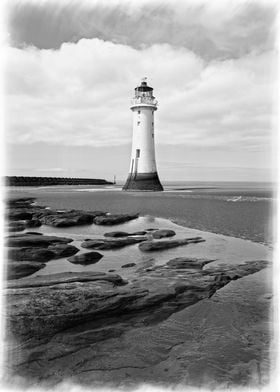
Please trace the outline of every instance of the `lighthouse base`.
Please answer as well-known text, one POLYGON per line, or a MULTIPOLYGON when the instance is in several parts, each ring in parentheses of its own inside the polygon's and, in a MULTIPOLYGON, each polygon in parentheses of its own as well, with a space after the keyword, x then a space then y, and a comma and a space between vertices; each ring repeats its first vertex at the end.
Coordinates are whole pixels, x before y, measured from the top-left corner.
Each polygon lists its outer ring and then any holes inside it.
POLYGON ((122 190, 127 191, 163 191, 163 188, 160 182, 157 172, 153 173, 129 173, 129 175, 125 184, 122 190))

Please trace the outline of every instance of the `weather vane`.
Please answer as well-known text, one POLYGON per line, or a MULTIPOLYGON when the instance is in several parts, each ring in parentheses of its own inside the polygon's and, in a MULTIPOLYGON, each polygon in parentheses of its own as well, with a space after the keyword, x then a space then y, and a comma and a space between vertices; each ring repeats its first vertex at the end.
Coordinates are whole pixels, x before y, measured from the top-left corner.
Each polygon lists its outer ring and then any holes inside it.
POLYGON ((141 80, 142 82, 146 82, 147 81, 147 77, 143 77, 141 80))

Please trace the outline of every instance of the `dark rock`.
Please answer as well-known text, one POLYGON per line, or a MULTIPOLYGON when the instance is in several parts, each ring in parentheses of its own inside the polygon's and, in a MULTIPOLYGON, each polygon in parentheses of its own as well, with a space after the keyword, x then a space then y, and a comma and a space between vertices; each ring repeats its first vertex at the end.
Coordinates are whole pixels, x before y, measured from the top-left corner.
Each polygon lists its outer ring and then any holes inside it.
POLYGON ((26 288, 30 288, 45 287, 62 284, 78 283, 95 282, 105 281, 110 283, 114 286, 122 286, 128 283, 120 276, 116 274, 107 274, 103 272, 65 272, 61 273, 47 275, 37 276, 36 279, 26 278, 22 279, 19 281, 12 281, 7 284, 7 288, 11 289, 26 288))
POLYGON ((115 272, 115 269, 111 269, 107 271, 110 273, 111 272, 115 272))
POLYGON ((21 222, 23 221, 11 221, 10 223, 9 221, 9 225, 6 228, 7 231, 14 232, 26 230, 24 229, 26 228, 25 221, 21 222))
POLYGON ((104 234, 105 237, 113 237, 117 238, 130 236, 129 235, 129 233, 120 231, 116 231, 112 232, 109 232, 104 234))
POLYGON ((144 241, 146 241, 147 237, 129 237, 125 238, 108 240, 110 239, 95 239, 84 241, 81 245, 82 247, 91 249, 108 250, 121 248, 130 245, 144 241))
POLYGON ((7 307, 6 311, 9 329, 17 339, 40 339, 44 336, 52 335, 61 330, 89 321, 91 330, 94 329, 94 324, 103 326, 106 321, 114 320, 114 316, 118 318, 122 315, 133 315, 134 321, 137 316, 146 323, 156 322, 165 318, 174 312, 182 309, 212 295, 217 290, 232 280, 231 276, 235 276, 238 270, 238 276, 242 277, 256 272, 267 266, 267 261, 257 260, 239 265, 221 266, 215 266, 210 269, 193 271, 181 270, 159 266, 150 271, 147 280, 147 274, 143 273, 135 277, 134 281, 127 284, 119 275, 100 273, 67 273, 39 276, 35 278, 25 278, 8 282, 5 291, 7 307), (98 320, 103 320, 102 324, 98 324, 98 320))
POLYGON ((122 264, 121 268, 128 268, 133 267, 137 264, 133 263, 128 263, 123 265, 122 264))
POLYGON ((14 279, 18 279, 32 274, 41 269, 45 267, 45 265, 46 264, 37 262, 31 261, 12 261, 14 262, 9 262, 7 265, 7 279, 9 280, 14 279))
POLYGON ((73 241, 72 239, 68 238, 52 236, 29 234, 24 234, 15 235, 11 235, 7 237, 6 236, 7 245, 10 247, 46 247, 50 245, 62 243, 63 244, 68 243, 73 241))
POLYGON ((16 210, 10 210, 8 213, 8 218, 10 221, 25 220, 31 220, 33 216, 34 215, 30 212, 24 210, 20 211, 16 210))
POLYGON ((72 245, 64 244, 55 244, 57 245, 52 245, 48 246, 48 250, 54 252, 55 256, 56 259, 61 258, 72 256, 79 252, 79 249, 76 247, 72 245))
POLYGON ((50 214, 45 215, 40 218, 40 221, 44 224, 56 227, 68 227, 77 225, 81 225, 92 224, 93 222, 94 217, 81 211, 75 211, 71 210, 71 211, 62 212, 58 212, 50 214))
POLYGON ((160 229, 157 228, 148 228, 146 229, 147 233, 149 231, 153 232, 151 231, 156 231, 160 229))
POLYGON ((166 229, 159 229, 161 230, 157 230, 152 233, 153 238, 158 239, 169 237, 175 236, 176 235, 175 231, 166 229))
POLYGON ((46 207, 47 208, 43 208, 37 209, 34 211, 33 218, 41 220, 43 217, 51 215, 55 215, 57 212, 46 207))
POLYGON ((14 208, 25 208, 31 206, 31 204, 37 199, 33 198, 25 197, 27 198, 18 198, 6 200, 6 203, 9 207, 14 208))
POLYGON ((194 237, 192 238, 182 239, 166 241, 149 241, 143 242, 139 245, 139 249, 142 251, 146 252, 151 251, 157 251, 176 247, 189 244, 192 243, 196 243, 206 241, 200 237, 194 237))
POLYGON ((85 265, 97 263, 103 256, 103 255, 98 252, 91 251, 93 252, 82 253, 78 255, 68 258, 68 261, 75 264, 80 264, 85 265))
POLYGON ((100 211, 84 211, 89 214, 94 218, 98 217, 99 216, 105 216, 109 213, 101 211, 100 211))
POLYGON ((35 219, 33 219, 26 221, 25 226, 26 224, 26 228, 39 227, 42 225, 42 224, 39 219, 33 218, 35 219))
POLYGON ((9 223, 7 229, 14 232, 17 231, 22 231, 27 228, 33 227, 37 227, 41 226, 41 222, 37 219, 32 219, 28 220, 13 220, 9 221, 9 223))
POLYGON ((112 237, 117 238, 121 237, 136 236, 145 235, 146 233, 146 231, 141 231, 130 233, 125 232, 121 231, 112 231, 114 232, 109 232, 104 234, 105 237, 112 237))
POLYGON ((205 265, 214 261, 215 261, 215 259, 195 258, 181 257, 176 258, 172 259, 166 263, 167 266, 171 268, 182 269, 202 269, 204 265, 205 265))
POLYGON ((94 223, 98 225, 114 225, 123 223, 131 220, 136 219, 139 217, 139 214, 121 214, 115 215, 111 214, 113 215, 100 216, 96 216, 98 217, 94 218, 94 223))
POLYGON ((51 275, 39 276, 34 279, 23 278, 19 281, 8 282, 7 297, 7 301, 9 324, 8 326, 12 333, 19 337, 38 339, 54 333, 58 331, 87 321, 94 320, 100 315, 108 315, 116 310, 125 309, 129 304, 126 299, 134 300, 146 294, 146 290, 134 288, 133 290, 125 288, 123 279, 119 275, 100 273, 94 273, 68 273, 51 275), (16 294, 20 289, 20 296, 16 294))
POLYGON ((36 232, 30 231, 26 232, 25 233, 25 234, 30 235, 43 235, 43 233, 36 232))
POLYGON ((43 248, 33 247, 29 248, 27 247, 19 248, 21 247, 18 247, 14 248, 8 248, 8 258, 9 260, 18 261, 27 261, 42 262, 46 262, 54 258, 55 257, 55 253, 50 250, 43 248))
POLYGON ((27 199, 21 198, 23 199, 16 199, 7 201, 8 209, 5 211, 9 221, 24 221, 26 227, 38 227, 41 225, 36 218, 37 214, 44 210, 44 207, 34 205, 34 199, 30 198, 25 198, 27 199))

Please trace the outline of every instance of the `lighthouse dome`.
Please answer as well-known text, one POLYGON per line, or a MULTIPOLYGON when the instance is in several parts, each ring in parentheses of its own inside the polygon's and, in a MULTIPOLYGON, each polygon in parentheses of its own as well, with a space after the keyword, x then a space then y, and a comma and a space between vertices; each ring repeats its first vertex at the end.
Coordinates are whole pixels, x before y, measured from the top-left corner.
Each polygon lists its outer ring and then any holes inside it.
POLYGON ((146 81, 142 81, 140 86, 137 86, 135 89, 136 92, 152 92, 153 90, 153 88, 149 86, 148 86, 146 81))

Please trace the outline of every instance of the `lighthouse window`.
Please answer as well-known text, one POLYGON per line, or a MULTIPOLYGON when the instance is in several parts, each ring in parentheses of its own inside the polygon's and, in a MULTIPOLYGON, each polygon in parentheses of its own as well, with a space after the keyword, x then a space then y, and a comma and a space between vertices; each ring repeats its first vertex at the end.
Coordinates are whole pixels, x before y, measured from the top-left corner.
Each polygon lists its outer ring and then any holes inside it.
POLYGON ((140 156, 140 149, 136 149, 136 158, 139 158, 140 156))
POLYGON ((140 115, 141 111, 138 111, 138 115, 140 115))
POLYGON ((138 121, 137 123, 138 127, 140 125, 140 121, 138 121))

